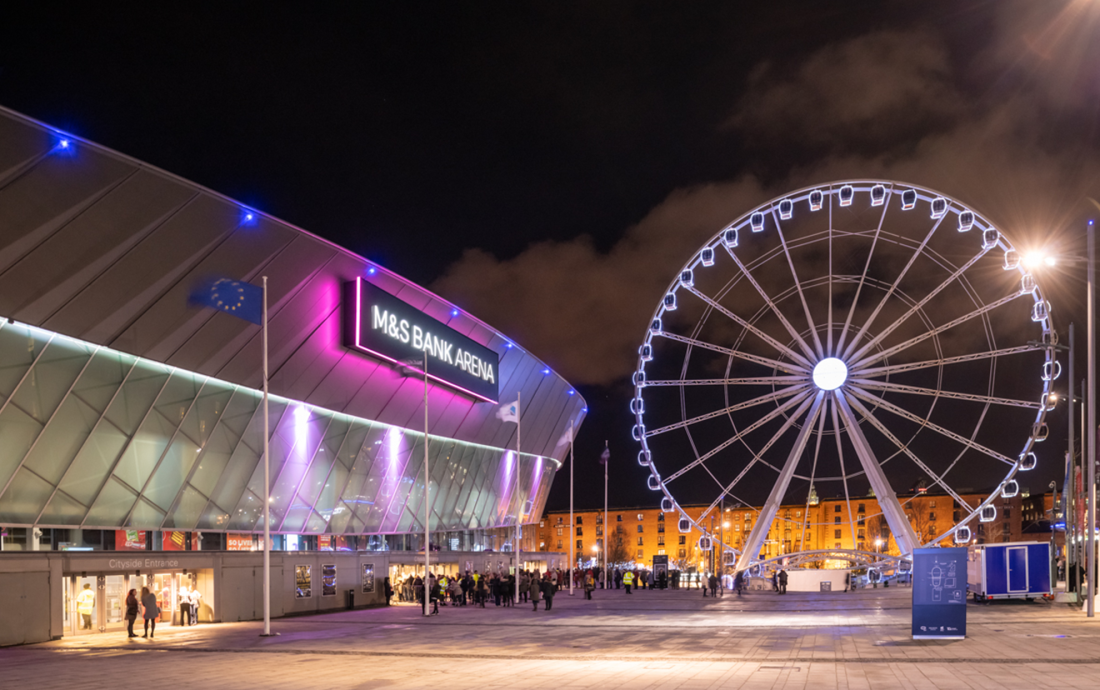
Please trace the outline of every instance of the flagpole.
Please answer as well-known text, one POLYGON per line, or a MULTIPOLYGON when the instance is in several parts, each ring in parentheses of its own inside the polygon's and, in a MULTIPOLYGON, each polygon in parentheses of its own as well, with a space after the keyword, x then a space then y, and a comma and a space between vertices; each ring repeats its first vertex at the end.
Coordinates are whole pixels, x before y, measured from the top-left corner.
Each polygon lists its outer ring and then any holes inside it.
POLYGON ((570 557, 569 580, 569 592, 570 596, 574 596, 574 582, 575 578, 574 573, 575 566, 574 547, 575 547, 574 538, 575 530, 573 526, 574 518, 574 472, 573 468, 574 462, 573 454, 574 436, 574 424, 572 419, 570 425, 570 509, 569 532, 569 549, 570 557))
POLYGON ((522 556, 521 540, 522 534, 522 517, 523 503, 521 493, 520 473, 521 463, 521 419, 522 413, 521 394, 517 391, 517 407, 516 414, 517 432, 516 473, 517 516, 515 546, 513 550, 516 555, 515 590, 515 603, 519 604, 519 575, 521 570, 522 556))
POLYGON ((608 519, 608 476, 609 454, 608 442, 605 440, 604 462, 605 470, 605 489, 604 530, 604 590, 609 589, 610 580, 609 563, 610 535, 608 519))
POLYGON ((428 435, 429 425, 428 402, 427 350, 423 350, 424 392, 424 454, 425 476, 425 521, 424 525, 425 533, 425 585, 424 616, 430 615, 429 606, 430 595, 429 591, 430 545, 429 520, 430 516, 429 493, 429 484, 430 486, 428 435))
POLYGON ((270 552, 271 546, 270 523, 270 473, 269 450, 269 411, 268 407, 269 393, 268 328, 267 287, 267 276, 262 277, 262 313, 263 409, 264 502, 263 509, 264 531, 263 558, 264 629, 263 636, 271 636, 270 621, 270 552))

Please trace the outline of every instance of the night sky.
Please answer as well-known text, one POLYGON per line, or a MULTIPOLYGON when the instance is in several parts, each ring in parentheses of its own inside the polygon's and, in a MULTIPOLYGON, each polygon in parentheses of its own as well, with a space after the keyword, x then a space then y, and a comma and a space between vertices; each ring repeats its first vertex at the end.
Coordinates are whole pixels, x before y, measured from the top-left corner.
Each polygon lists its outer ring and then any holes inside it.
MULTIPOLYGON (((1100 197, 1100 3, 1089 1, 948 0, 907 2, 834 0, 773 3, 295 3, 81 5, 41 2, 6 8, 0 27, 0 104, 207 186, 351 249, 441 294, 511 336, 577 385, 591 408, 577 444, 577 506, 603 504, 597 457, 607 438, 612 452, 611 505, 652 503, 630 434, 629 377, 649 316, 681 265, 724 224, 762 202, 801 186, 854 177, 904 180, 943 191, 983 212, 1023 246, 1052 245, 1056 251, 1082 254, 1087 197, 1100 197)), ((1084 372, 1084 271, 1068 266, 1043 284, 1055 305, 1055 328, 1078 323, 1079 371, 1084 372)), ((1053 432, 1030 483, 1036 492, 1061 473, 1065 407, 1048 417, 1053 432)), ((568 475, 561 473, 550 495, 550 509, 568 506, 568 475)))

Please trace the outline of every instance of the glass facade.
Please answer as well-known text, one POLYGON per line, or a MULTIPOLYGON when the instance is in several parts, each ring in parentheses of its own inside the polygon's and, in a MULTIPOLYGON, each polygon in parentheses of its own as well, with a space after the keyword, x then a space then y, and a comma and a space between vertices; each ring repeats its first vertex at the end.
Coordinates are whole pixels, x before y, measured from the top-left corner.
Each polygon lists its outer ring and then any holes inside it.
MULTIPOLYGON (((263 449, 262 396, 261 392, 18 323, 3 322, 0 333, 0 525, 163 530, 262 531, 263 449)), ((301 534, 413 533, 424 528, 424 434, 270 395, 269 408, 272 531, 301 534)), ((510 525, 522 509, 524 522, 541 515, 557 461, 525 454, 517 461, 514 451, 429 435, 431 530, 470 530, 510 525)))

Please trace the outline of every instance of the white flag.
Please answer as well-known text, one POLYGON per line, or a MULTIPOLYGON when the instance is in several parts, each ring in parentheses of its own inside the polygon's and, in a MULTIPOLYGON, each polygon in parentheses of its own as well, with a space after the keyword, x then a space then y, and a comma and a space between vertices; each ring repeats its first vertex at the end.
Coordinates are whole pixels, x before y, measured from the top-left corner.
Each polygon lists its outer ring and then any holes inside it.
POLYGON ((505 422, 519 423, 519 401, 518 397, 516 402, 507 403, 499 408, 496 414, 497 418, 505 422))
POLYGON ((567 427, 563 434, 556 444, 555 448, 561 447, 570 444, 573 440, 573 433, 574 427, 571 425, 567 427))

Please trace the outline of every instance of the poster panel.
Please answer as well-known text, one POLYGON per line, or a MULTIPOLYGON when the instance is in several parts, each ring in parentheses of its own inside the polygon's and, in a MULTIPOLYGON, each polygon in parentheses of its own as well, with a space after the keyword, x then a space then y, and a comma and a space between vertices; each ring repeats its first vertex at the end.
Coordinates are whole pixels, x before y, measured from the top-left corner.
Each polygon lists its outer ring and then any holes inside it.
POLYGON ((336 564, 322 565, 322 596, 336 596, 336 564))
POLYGON ((913 554, 912 609, 912 635, 914 639, 964 639, 966 632, 967 559, 967 549, 963 547, 916 549, 913 554))
POLYGON ((362 581, 362 593, 374 593, 374 564, 363 564, 362 581))
POLYGON ((296 598, 308 598, 312 596, 311 575, 311 565, 295 565, 296 590, 295 595, 296 598))

